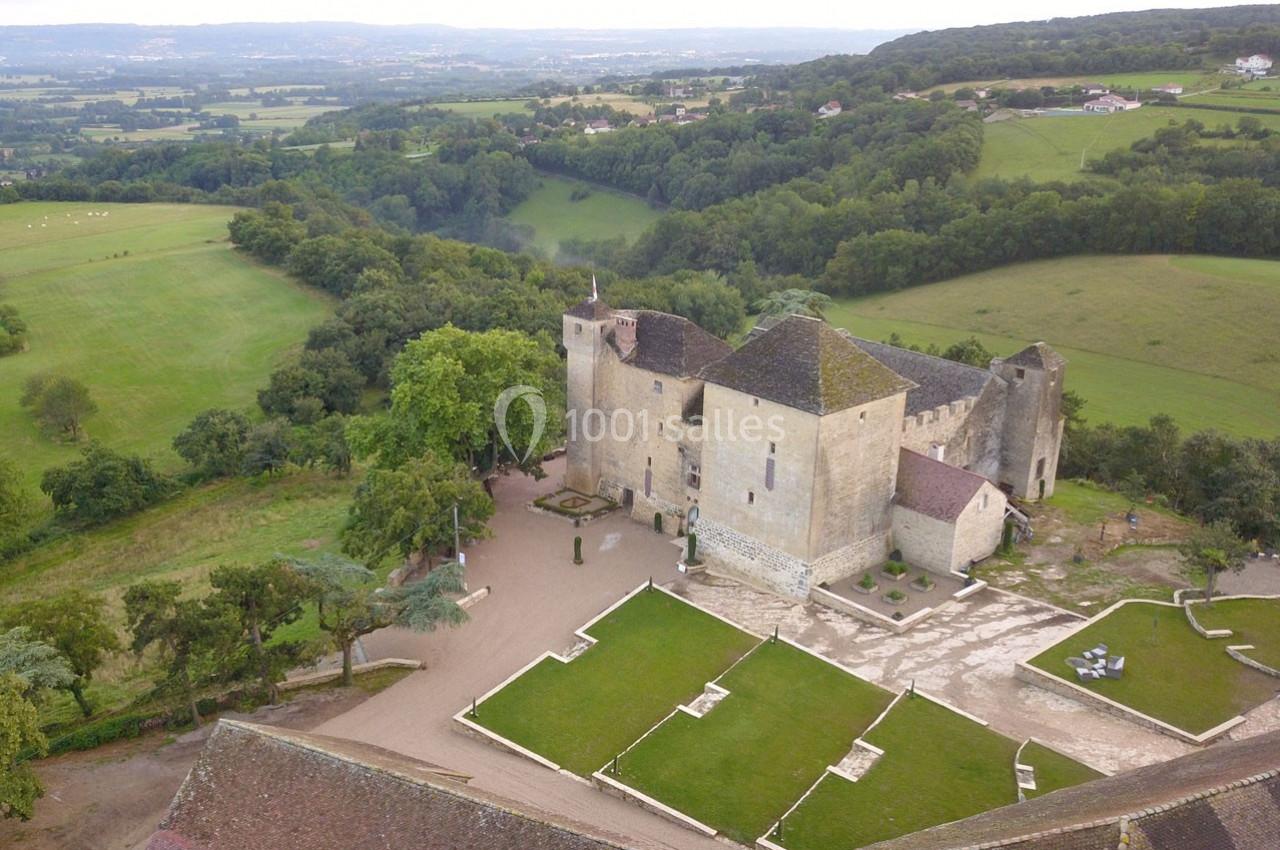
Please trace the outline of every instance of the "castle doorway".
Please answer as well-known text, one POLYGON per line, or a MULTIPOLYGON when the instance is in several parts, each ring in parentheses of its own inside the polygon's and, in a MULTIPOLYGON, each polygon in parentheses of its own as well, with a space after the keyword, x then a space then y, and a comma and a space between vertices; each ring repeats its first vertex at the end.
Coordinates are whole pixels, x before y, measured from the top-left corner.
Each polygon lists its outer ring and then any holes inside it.
POLYGON ((623 508, 629 511, 632 509, 634 501, 634 491, 630 488, 623 488, 622 495, 621 504, 623 508))

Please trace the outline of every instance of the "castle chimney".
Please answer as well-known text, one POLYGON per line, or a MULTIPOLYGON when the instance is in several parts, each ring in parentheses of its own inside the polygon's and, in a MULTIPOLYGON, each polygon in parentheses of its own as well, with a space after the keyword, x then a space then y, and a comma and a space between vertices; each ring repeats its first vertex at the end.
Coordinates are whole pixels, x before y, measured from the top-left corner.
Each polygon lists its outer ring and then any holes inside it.
POLYGON ((637 344, 637 318, 620 315, 615 318, 615 341, 622 357, 628 356, 637 344))

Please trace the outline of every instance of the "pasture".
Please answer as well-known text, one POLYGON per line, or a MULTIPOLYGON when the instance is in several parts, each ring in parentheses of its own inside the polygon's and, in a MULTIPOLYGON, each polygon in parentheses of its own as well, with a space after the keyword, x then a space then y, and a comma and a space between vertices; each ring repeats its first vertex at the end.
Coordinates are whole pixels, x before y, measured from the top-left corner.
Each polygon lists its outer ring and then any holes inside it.
POLYGON ((570 178, 542 173, 540 186, 508 215, 510 222, 534 228, 533 245, 549 257, 556 258, 561 241, 572 238, 601 239, 623 236, 629 241, 634 240, 662 214, 637 196, 570 178), (590 193, 585 197, 573 200, 574 191, 590 193))
POLYGON ((831 323, 868 339, 883 340, 895 331, 909 344, 945 346, 974 334, 995 354, 1009 356, 1031 341, 1045 340, 1068 358, 1067 385, 1088 400, 1084 415, 1091 423, 1143 424, 1154 414, 1169 413, 1187 430, 1214 428, 1237 435, 1273 436, 1280 431, 1280 371, 1268 346, 1274 316, 1280 314, 1280 262, 1197 256, 1131 256, 1127 257, 1076 257, 1020 264, 891 293, 843 300, 827 314, 831 323))
POLYGON ((14 304, 29 326, 29 350, 0 360, 0 453, 17 460, 34 487, 43 469, 75 458, 80 446, 44 435, 18 402, 24 380, 40 371, 63 374, 85 382, 100 410, 85 421, 88 436, 114 448, 156 457, 164 468, 178 465, 169 442, 198 412, 211 407, 249 408, 269 374, 332 309, 327 299, 232 251, 226 241, 226 222, 234 210, 213 206, 20 203, 0 207, 0 303, 14 304))
POLYGON ((1113 90, 1147 90, 1168 83, 1182 84, 1187 93, 1208 89, 1216 89, 1229 77, 1216 72, 1192 69, 1179 70, 1068 76, 977 80, 947 83, 921 91, 926 94, 938 89, 950 93, 960 88, 988 88, 1019 89, 1049 87, 1060 88, 1089 83, 1100 83, 1113 90))
MULTIPOLYGON (((1226 124, 1234 125, 1243 114, 1230 111, 1147 105, 1135 110, 1107 115, 1047 116, 1010 119, 985 125, 982 157, 975 176, 1013 179, 1026 176, 1041 181, 1082 179, 1089 176, 1082 168, 1088 160, 1100 158, 1110 151, 1126 149, 1134 142, 1152 135, 1158 128, 1194 119, 1211 128, 1226 124)), ((1280 113, 1273 115, 1257 115, 1264 125, 1280 131, 1280 113)))

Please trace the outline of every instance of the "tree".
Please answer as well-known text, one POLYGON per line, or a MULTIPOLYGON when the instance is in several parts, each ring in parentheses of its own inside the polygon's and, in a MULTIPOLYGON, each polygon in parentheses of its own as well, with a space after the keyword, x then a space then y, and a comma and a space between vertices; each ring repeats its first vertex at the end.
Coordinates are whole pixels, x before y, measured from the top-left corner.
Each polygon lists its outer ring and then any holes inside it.
POLYGON ((779 315, 783 316, 795 314, 823 319, 825 311, 832 306, 833 300, 827 294, 811 290, 795 288, 771 292, 753 304, 753 308, 762 315, 779 315))
POLYGON ((173 449, 201 475, 207 477, 231 476, 239 472, 244 461, 244 454, 251 423, 243 414, 231 410, 211 409, 200 413, 173 441, 173 449))
POLYGON ((299 464, 308 466, 317 465, 338 475, 344 477, 350 474, 353 460, 351 450, 346 439, 346 418, 338 414, 326 417, 313 425, 295 428, 296 445, 295 454, 299 464))
POLYGON ((44 795, 43 788, 34 773, 23 761, 32 754, 43 756, 48 750, 47 740, 40 730, 37 710, 24 696, 25 685, 17 676, 0 674, 0 814, 26 821, 32 816, 35 801, 44 795))
POLYGON ((35 639, 27 627, 15 627, 0 635, 0 676, 14 676, 21 682, 23 695, 29 698, 43 690, 69 688, 75 677, 68 661, 53 646, 35 639))
POLYGON ((427 454, 393 470, 373 469, 357 490, 341 537, 343 552, 361 560, 370 568, 376 567, 386 556, 395 553, 406 559, 415 554, 424 557, 429 568, 433 555, 452 545, 454 540, 453 507, 458 506, 459 535, 466 538, 481 537, 486 531, 485 522, 493 516, 494 506, 481 484, 473 479, 465 466, 427 454))
POLYGON ((42 427, 51 432, 68 434, 72 440, 78 440, 82 433, 84 419, 96 412, 97 407, 90 397, 87 387, 77 380, 61 376, 45 375, 34 375, 27 380, 19 404, 30 409, 42 427))
POLYGON ((288 666, 296 662, 298 654, 296 644, 272 644, 270 640, 276 628, 296 621, 302 614, 302 605, 308 590, 307 582, 283 560, 276 559, 257 566, 220 566, 211 571, 210 582, 214 590, 214 604, 234 611, 239 620, 242 639, 248 642, 258 676, 272 703, 277 702, 279 693, 276 683, 283 679, 288 666))
POLYGON ((1238 572, 1244 568, 1249 548, 1237 535, 1231 523, 1225 520, 1218 520, 1195 529, 1181 545, 1179 550, 1185 561, 1185 568, 1189 574, 1203 573, 1205 581, 1205 599, 1211 603, 1218 575, 1226 571, 1238 572))
POLYGON ((138 511, 168 496, 173 490, 173 481, 154 471, 149 462, 137 456, 126 456, 106 448, 95 442, 82 449, 82 459, 63 466, 47 469, 41 478, 41 490, 50 497, 57 512, 72 519, 90 524, 102 522, 138 511))
POLYGON ((292 434, 287 422, 282 419, 274 419, 256 425, 248 432, 241 469, 243 474, 251 476, 263 473, 273 474, 283 469, 289 461, 293 447, 292 434))
POLYGON ((73 589, 57 596, 26 603, 7 612, 4 622, 11 626, 21 623, 28 628, 32 636, 56 649, 68 662, 75 677, 66 685, 86 718, 92 714, 92 709, 83 692, 108 654, 119 650, 120 646, 115 631, 106 620, 106 601, 81 589, 73 589))
POLYGON ((549 339, 501 330, 473 333, 448 325, 409 342, 392 367, 391 408, 384 417, 352 419, 347 436, 357 457, 376 455, 378 465, 392 469, 428 452, 466 463, 469 468, 489 469, 511 461, 537 474, 542 456, 558 441, 564 368, 549 339), (512 458, 505 448, 494 416, 495 404, 503 392, 514 387, 534 387, 545 408, 544 431, 537 433, 534 407, 519 400, 507 407, 505 422, 507 439, 519 456, 512 458))
POLYGON ((353 683, 352 655, 355 643, 360 637, 382 628, 397 625, 419 631, 432 631, 440 625, 456 626, 467 619, 466 612, 447 595, 464 592, 463 567, 456 563, 442 565, 417 582, 397 588, 377 588, 374 573, 360 564, 335 556, 326 556, 311 560, 294 560, 293 568, 309 580, 311 596, 317 604, 320 628, 329 634, 343 657, 343 684, 350 687, 353 683))
POLYGON ((239 624, 233 611, 226 606, 199 600, 181 599, 182 584, 176 581, 147 581, 127 587, 124 596, 127 628, 132 636, 131 648, 139 657, 150 647, 157 647, 161 678, 157 683, 157 691, 190 708, 194 725, 201 725, 197 694, 203 686, 216 680, 228 678, 238 670, 239 624))
POLYGON ((953 344, 941 352, 941 356, 946 359, 983 369, 987 369, 994 356, 976 337, 972 336, 964 340, 953 344))
POLYGON ((7 459, 0 456, 0 558, 8 551, 17 547, 22 540, 34 514, 32 500, 28 497, 24 479, 17 466, 7 459))

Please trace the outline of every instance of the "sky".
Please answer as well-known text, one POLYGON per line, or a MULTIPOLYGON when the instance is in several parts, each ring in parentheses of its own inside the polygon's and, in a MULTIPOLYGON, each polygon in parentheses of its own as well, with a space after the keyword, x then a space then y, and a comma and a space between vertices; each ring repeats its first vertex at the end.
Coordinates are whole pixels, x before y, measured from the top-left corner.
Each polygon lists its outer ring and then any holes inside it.
POLYGON ((465 27, 547 28, 555 27, 616 28, 817 26, 841 29, 928 29, 1155 8, 1193 8, 1238 5, 1240 0, 1138 0, 1075 0, 1069 3, 1044 0, 986 0, 973 4, 922 0, 912 3, 834 3, 829 0, 789 0, 783 3, 760 0, 648 0, 638 3, 608 3, 597 0, 489 0, 479 3, 435 3, 405 0, 372 0, 359 4, 321 0, 218 0, 214 2, 175 2, 171 0, 0 0, 0 24, 130 23, 149 24, 192 24, 255 21, 354 21, 377 24, 431 23, 465 27))

